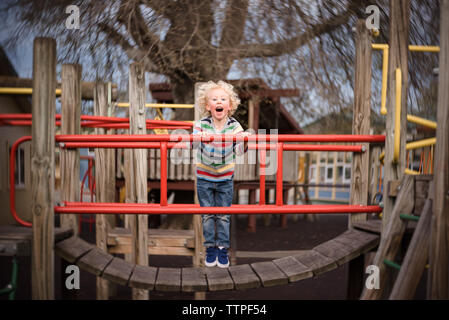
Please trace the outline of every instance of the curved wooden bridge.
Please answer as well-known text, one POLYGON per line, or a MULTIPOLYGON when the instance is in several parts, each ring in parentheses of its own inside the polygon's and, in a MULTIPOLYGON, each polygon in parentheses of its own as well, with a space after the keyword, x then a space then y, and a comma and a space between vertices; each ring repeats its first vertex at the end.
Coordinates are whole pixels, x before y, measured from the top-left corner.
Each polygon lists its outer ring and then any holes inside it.
MULTIPOLYGON (((134 288, 157 291, 174 291, 191 292, 206 291, 235 290, 282 285, 314 277, 336 268, 377 247, 380 238, 378 234, 360 230, 350 229, 338 236, 315 247, 299 255, 289 256, 273 260, 232 266, 226 269, 193 267, 174 268, 142 266, 131 263, 103 251, 78 237, 72 237, 57 243, 55 249, 57 254, 69 262, 78 265, 81 269, 115 283, 134 288)), ((370 226, 371 230, 375 229, 374 223, 370 226)))

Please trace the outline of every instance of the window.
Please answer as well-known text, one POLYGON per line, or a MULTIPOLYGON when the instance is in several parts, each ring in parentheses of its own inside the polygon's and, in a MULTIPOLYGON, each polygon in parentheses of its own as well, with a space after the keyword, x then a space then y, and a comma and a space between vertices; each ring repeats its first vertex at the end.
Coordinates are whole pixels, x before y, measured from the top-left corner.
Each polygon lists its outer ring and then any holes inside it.
POLYGON ((310 167, 309 176, 309 181, 312 182, 316 182, 316 167, 317 166, 313 165, 310 167))
POLYGON ((325 182, 328 184, 333 184, 333 167, 332 165, 328 165, 327 167, 326 165, 326 177, 325 182))
MULTIPOLYGON (((15 178, 15 186, 18 187, 24 188, 25 186, 25 153, 24 148, 23 148, 19 146, 16 151, 15 168, 14 176, 15 178)), ((11 152, 11 148, 9 148, 9 155, 11 152)))
POLYGON ((341 184, 343 180, 343 166, 339 165, 338 167, 337 165, 337 171, 336 182, 337 184, 341 184))
POLYGON ((351 181, 351 167, 350 165, 346 165, 344 168, 344 178, 343 182, 346 183, 350 183, 351 181))

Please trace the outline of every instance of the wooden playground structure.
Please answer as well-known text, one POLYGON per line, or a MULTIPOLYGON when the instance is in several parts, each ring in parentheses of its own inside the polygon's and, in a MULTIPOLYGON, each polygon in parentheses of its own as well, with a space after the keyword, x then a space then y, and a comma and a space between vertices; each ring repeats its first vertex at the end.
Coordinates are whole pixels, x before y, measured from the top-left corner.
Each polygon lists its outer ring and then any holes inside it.
MULTIPOLYGON (((234 290, 281 285, 317 276, 349 263, 348 299, 411 299, 428 264, 428 299, 449 299, 449 252, 448 248, 449 204, 449 36, 449 11, 449 0, 442 0, 441 5, 440 48, 428 47, 429 51, 439 52, 439 92, 436 124, 407 114, 408 44, 408 20, 400 18, 400 1, 391 1, 389 45, 373 45, 373 39, 363 20, 358 20, 355 32, 356 56, 352 135, 303 135, 291 134, 269 135, 255 134, 245 138, 259 159, 260 199, 258 204, 208 208, 206 212, 236 214, 348 214, 348 231, 303 253, 263 262, 231 266, 227 269, 202 267, 203 253, 200 214, 206 211, 197 204, 169 204, 167 198, 168 155, 171 150, 189 151, 191 142, 227 138, 221 135, 200 138, 187 134, 146 134, 147 129, 188 129, 192 125, 186 122, 145 119, 145 80, 143 64, 131 63, 129 71, 129 118, 117 118, 107 114, 112 90, 107 84, 98 82, 92 88, 95 116, 80 116, 83 89, 80 65, 66 64, 62 65, 61 97, 62 115, 55 115, 56 69, 56 41, 49 38, 35 38, 34 45, 32 94, 32 115, 0 114, 0 125, 32 125, 32 136, 21 139, 16 146, 27 139, 32 142, 32 223, 23 221, 16 215, 17 221, 27 227, 0 227, 0 243, 8 245, 15 237, 9 235, 21 233, 27 241, 32 263, 32 299, 54 299, 54 254, 97 276, 97 299, 109 299, 109 283, 133 287, 133 299, 148 299, 151 290, 193 292, 201 299, 206 291, 234 290), (349 205, 284 205, 283 178, 284 151, 328 151, 353 153, 350 200, 349 205), (370 135, 371 88, 372 50, 380 49, 388 56, 383 89, 382 112, 386 114, 386 135, 370 135), (79 148, 95 148, 96 202, 81 202, 79 175, 79 148), (148 231, 149 214, 193 214, 193 229, 184 232, 160 231, 157 235, 148 231), (427 146, 435 144, 433 163, 435 175, 422 175, 407 169, 406 150, 427 146), (160 150, 160 196, 159 203, 147 203, 148 150, 160 150), (124 148, 126 203, 116 203, 111 188, 115 183, 114 153, 108 151, 116 148, 124 148), (174 268, 149 266, 149 252, 192 255, 194 267, 174 268), (434 127, 436 134, 434 141, 406 142, 407 120, 434 127), (78 237, 79 214, 96 214, 96 244, 91 244, 78 237), (267 167, 274 164, 277 168, 274 179, 276 183, 275 204, 267 204, 265 197, 267 167), (379 267, 379 288, 368 289, 364 282, 365 264, 379 267), (60 149, 61 201, 55 202, 55 142, 60 149), (382 203, 375 203, 374 196, 379 191, 379 157, 384 163, 382 203), (118 214, 125 215, 125 229, 114 229, 110 218, 118 214), (413 233, 406 254, 399 252, 405 232, 413 233), (88 135, 80 134, 82 126, 95 128, 95 134, 88 135), (129 128, 129 134, 114 134, 117 128, 129 128), (60 228, 55 228, 55 213, 60 215, 60 228), (374 257, 368 263, 365 254, 374 251, 374 257), (117 258, 114 253, 125 253, 125 259, 117 258), (61 134, 55 134, 55 127, 61 124, 61 134)), ((15 147, 11 151, 11 180, 14 181, 15 147)), ((236 142, 238 136, 226 137, 236 142)))

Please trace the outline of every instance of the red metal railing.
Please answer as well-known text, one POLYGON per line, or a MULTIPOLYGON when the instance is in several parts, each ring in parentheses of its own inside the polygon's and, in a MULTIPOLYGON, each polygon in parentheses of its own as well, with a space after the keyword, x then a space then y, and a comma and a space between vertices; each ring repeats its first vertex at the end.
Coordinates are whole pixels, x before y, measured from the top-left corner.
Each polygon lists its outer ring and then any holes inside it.
POLYGON ((283 151, 301 150, 320 151, 364 152, 365 148, 360 146, 311 145, 295 144, 287 144, 283 142, 368 142, 379 143, 384 142, 386 136, 358 135, 253 135, 244 137, 237 135, 212 135, 206 136, 188 135, 59 135, 55 138, 63 148, 79 148, 83 147, 102 148, 157 148, 161 149, 160 184, 160 204, 79 203, 66 202, 61 206, 55 207, 55 213, 76 213, 119 214, 199 214, 203 213, 228 214, 244 214, 273 213, 277 214, 300 213, 316 214, 321 213, 377 213, 383 210, 378 206, 340 205, 283 205, 282 179, 283 175, 283 151), (235 141, 239 142, 248 141, 249 149, 258 149, 260 153, 260 188, 261 200, 258 205, 233 205, 229 207, 210 207, 206 208, 190 204, 167 204, 167 150, 171 148, 190 148, 190 143, 201 141, 235 141), (265 188, 266 150, 276 150, 277 154, 276 189, 276 205, 265 205, 265 188))
MULTIPOLYGON (((101 116, 81 115, 81 126, 86 127, 112 129, 125 129, 129 128, 129 118, 109 117, 101 116)), ((171 130, 178 129, 185 129, 187 130, 192 128, 193 124, 181 121, 155 120, 146 119, 146 129, 167 129, 171 130)), ((32 122, 32 114, 0 114, 0 125, 19 126, 31 126, 32 122)), ((61 114, 55 114, 55 126, 61 126, 61 114)))
MULTIPOLYGON (((343 213, 378 213, 383 210, 378 206, 342 205, 283 205, 283 151, 301 150, 318 151, 364 152, 365 148, 360 146, 285 144, 284 142, 362 142, 381 143, 385 141, 385 136, 377 135, 259 135, 244 136, 234 135, 212 135, 208 136, 188 135, 57 135, 55 139, 59 142, 60 147, 69 148, 160 148, 161 152, 160 158, 161 162, 160 171, 161 180, 160 191, 160 204, 103 203, 65 202, 60 206, 54 206, 55 213, 66 214, 81 214, 85 213, 96 214, 200 214, 204 213, 229 214, 253 214, 266 213, 277 214, 300 213, 306 214, 343 213), (215 141, 235 141, 240 142, 247 141, 250 149, 258 149, 260 154, 260 200, 259 205, 233 205, 229 207, 202 207, 190 204, 167 204, 167 150, 171 148, 190 148, 190 142, 215 141), (276 150, 277 154, 276 189, 276 205, 265 205, 265 198, 266 154, 266 150, 276 150)), ((14 175, 15 153, 18 144, 32 137, 23 137, 16 142, 11 153, 11 170, 10 181, 14 187, 14 175)), ((10 201, 14 202, 14 192, 10 193, 10 201)), ((13 215, 17 221, 20 221, 14 209, 13 215)), ((31 226, 31 224, 21 221, 21 225, 31 226)))
POLYGON ((9 198, 10 202, 10 211, 14 219, 21 225, 27 227, 31 227, 32 224, 21 219, 18 215, 16 211, 15 204, 15 171, 16 153, 18 146, 25 141, 29 141, 33 138, 30 136, 24 136, 15 141, 11 149, 10 156, 10 170, 9 174, 10 190, 9 198))

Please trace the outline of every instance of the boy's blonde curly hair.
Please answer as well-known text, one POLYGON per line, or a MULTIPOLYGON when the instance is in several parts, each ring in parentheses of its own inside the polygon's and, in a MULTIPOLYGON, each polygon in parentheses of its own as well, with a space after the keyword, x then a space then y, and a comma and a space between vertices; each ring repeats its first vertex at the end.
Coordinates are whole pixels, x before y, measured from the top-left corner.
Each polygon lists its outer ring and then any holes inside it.
POLYGON ((231 107, 228 113, 228 117, 232 116, 240 103, 240 100, 232 85, 220 80, 216 83, 212 81, 209 81, 199 86, 197 96, 197 105, 199 109, 201 116, 210 116, 210 112, 206 108, 208 95, 210 91, 217 88, 221 88, 228 94, 230 99, 231 107))

